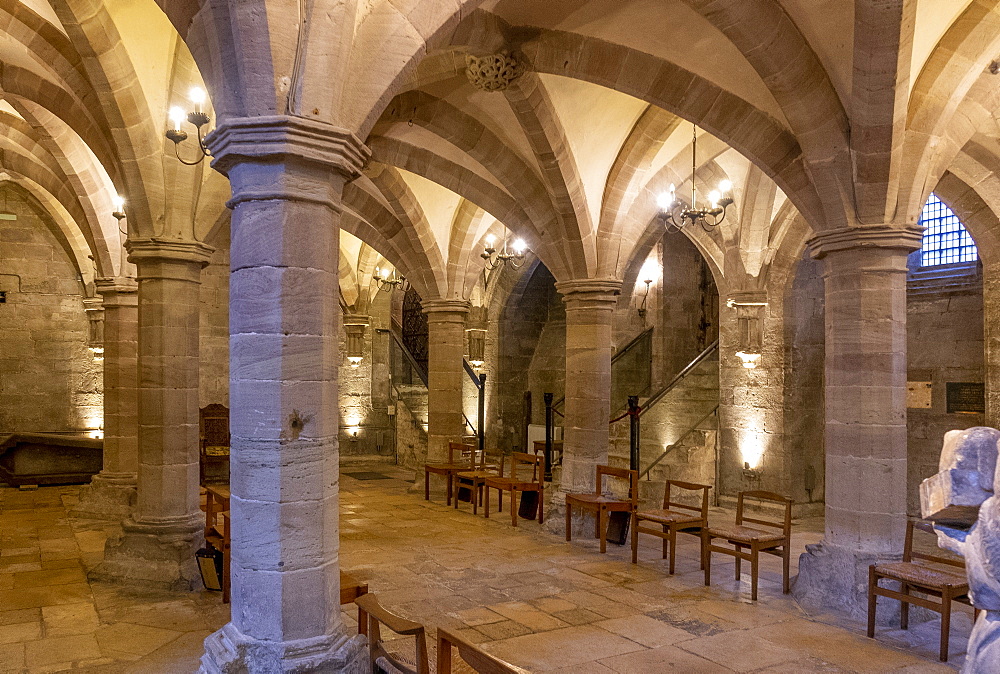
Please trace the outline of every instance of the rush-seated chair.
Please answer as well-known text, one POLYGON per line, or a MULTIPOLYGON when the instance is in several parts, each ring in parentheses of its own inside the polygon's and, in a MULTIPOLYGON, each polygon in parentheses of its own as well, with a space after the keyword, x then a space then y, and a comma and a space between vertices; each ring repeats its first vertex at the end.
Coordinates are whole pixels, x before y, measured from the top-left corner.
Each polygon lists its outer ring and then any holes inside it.
POLYGON ((442 475, 446 479, 447 490, 446 503, 450 506, 453 495, 452 490, 453 483, 452 476, 456 472, 476 470, 476 446, 461 443, 450 442, 448 449, 449 457, 447 463, 428 463, 424 465, 425 475, 425 501, 430 499, 430 474, 442 475))
MULTIPOLYGON (((900 616, 901 629, 908 629, 909 603, 941 613, 941 625, 939 659, 944 663, 948 659, 951 607, 953 601, 972 606, 968 593, 969 589, 964 561, 913 551, 914 529, 933 533, 933 525, 927 521, 910 519, 907 523, 902 562, 880 562, 869 566, 868 605, 868 637, 874 638, 875 630, 877 596, 882 596, 901 601, 900 616), (899 591, 891 590, 878 584, 883 579, 900 583, 899 591), (913 591, 927 596, 914 596, 913 591)), ((974 608, 974 618, 978 616, 979 610, 974 608)))
POLYGON ((783 594, 790 593, 789 580, 791 517, 792 500, 778 494, 766 491, 739 492, 735 525, 710 525, 702 530, 702 555, 704 563, 705 585, 710 585, 711 575, 711 553, 717 552, 735 557, 735 579, 740 580, 742 559, 751 562, 751 599, 757 601, 759 569, 759 553, 765 553, 781 557, 783 561, 783 594), (744 503, 747 498, 784 507, 784 516, 781 522, 758 517, 749 517, 744 514, 744 503), (733 545, 732 549, 711 544, 716 537, 733 545), (758 527, 745 526, 745 522, 752 524, 758 527))
POLYGON ((600 553, 606 553, 608 513, 615 512, 625 512, 631 514, 636 510, 638 501, 638 471, 602 465, 597 465, 596 470, 596 484, 594 493, 571 493, 566 495, 566 541, 572 541, 572 507, 595 513, 595 538, 600 539, 600 553), (604 477, 620 479, 628 483, 627 499, 622 499, 604 495, 604 477))
POLYGON ((505 457, 501 454, 495 463, 481 461, 479 466, 473 470, 457 472, 452 475, 452 487, 451 492, 455 494, 454 503, 455 510, 459 507, 459 490, 464 488, 470 490, 473 514, 477 514, 479 506, 483 504, 484 484, 487 478, 504 476, 504 461, 505 457))
POLYGON ((402 617, 382 607, 375 594, 369 593, 359 596, 354 600, 359 610, 359 630, 362 634, 361 625, 366 623, 372 672, 384 672, 388 674, 430 674, 425 627, 421 624, 402 617), (413 657, 397 648, 401 640, 393 640, 391 649, 382 639, 381 625, 400 635, 413 636, 415 640, 415 653, 413 657))
POLYGON ((438 628, 437 665, 437 674, 459 674, 458 669, 466 670, 466 667, 456 667, 453 671, 453 646, 457 651, 462 662, 469 669, 480 674, 528 674, 528 670, 522 669, 486 653, 474 645, 453 633, 442 628, 438 628))
MULTIPOLYGON (((662 509, 650 510, 638 510, 633 514, 632 529, 632 562, 637 564, 639 533, 648 534, 662 539, 662 558, 667 559, 669 547, 669 574, 673 575, 675 567, 676 534, 680 532, 694 535, 700 538, 702 528, 707 525, 708 511, 708 494, 711 486, 674 480, 666 480, 662 509), (689 496, 692 500, 696 500, 700 490, 700 507, 676 500, 677 497, 689 496), (673 490, 674 499, 670 498, 673 490)), ((704 559, 701 558, 701 568, 704 568, 704 559)))
POLYGON ((498 489, 498 510, 502 510, 503 492, 510 491, 511 524, 516 527, 518 522, 518 508, 516 496, 518 492, 537 492, 537 519, 539 524, 543 524, 544 502, 544 473, 543 456, 519 452, 514 452, 511 456, 511 468, 509 477, 495 476, 486 477, 483 483, 485 491, 485 507, 484 514, 487 519, 490 515, 490 489, 498 489), (530 468, 530 479, 527 475, 530 468))

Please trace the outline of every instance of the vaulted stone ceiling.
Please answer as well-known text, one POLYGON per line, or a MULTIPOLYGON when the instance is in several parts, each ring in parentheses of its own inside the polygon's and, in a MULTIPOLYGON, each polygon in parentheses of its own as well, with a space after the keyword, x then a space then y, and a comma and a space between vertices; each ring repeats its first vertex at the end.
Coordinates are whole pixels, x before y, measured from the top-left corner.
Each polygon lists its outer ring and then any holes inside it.
POLYGON ((674 182, 685 199, 690 192, 691 121, 701 126, 695 182, 701 195, 725 177, 733 181, 736 203, 726 223, 713 232, 689 232, 723 283, 734 288, 761 286, 775 257, 796 258, 812 233, 849 226, 913 223, 928 192, 947 174, 981 191, 987 203, 996 203, 999 80, 987 68, 1000 54, 1000 2, 992 0, 821 0, 577 0, 396 3, 385 0, 342 4, 325 18, 340 31, 296 38, 298 5, 287 0, 268 0, 270 39, 299 45, 298 56, 272 48, 273 87, 227 60, 225 30, 259 31, 198 1, 7 1, 0 5, 6 23, 0 44, 4 173, 33 193, 77 245, 78 261, 93 255, 98 275, 114 275, 122 265, 117 222, 110 216, 113 193, 127 196, 130 236, 205 237, 224 220, 228 186, 213 170, 180 166, 163 134, 166 111, 204 78, 222 114, 264 114, 283 109, 346 126, 367 140, 373 154, 364 176, 346 188, 344 227, 378 251, 427 297, 468 297, 482 266, 478 254, 487 233, 522 237, 558 279, 625 276, 658 236, 656 195, 674 182), (510 49, 525 71, 504 91, 482 91, 466 78, 466 56, 491 54, 510 49))

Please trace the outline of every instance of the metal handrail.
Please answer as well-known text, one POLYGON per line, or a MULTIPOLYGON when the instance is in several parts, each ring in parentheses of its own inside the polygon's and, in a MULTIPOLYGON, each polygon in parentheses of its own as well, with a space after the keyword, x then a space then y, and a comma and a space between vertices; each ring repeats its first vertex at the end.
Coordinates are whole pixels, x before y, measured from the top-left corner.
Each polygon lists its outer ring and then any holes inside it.
MULTIPOLYGON (((615 362, 627 353, 649 333, 653 332, 654 328, 652 326, 641 332, 624 346, 613 354, 611 361, 612 367, 615 362)), ((565 402, 565 395, 553 402, 553 408, 557 407, 565 402)))
POLYGON ((395 330, 388 330, 389 333, 404 356, 410 366, 418 375, 425 387, 428 387, 428 379, 427 374, 419 364, 397 334, 395 330))
POLYGON ((648 398, 642 408, 640 416, 646 412, 675 387, 696 367, 705 359, 718 350, 719 340, 717 339, 699 354, 686 366, 665 386, 648 398))
POLYGON ((709 413, 704 416, 684 433, 680 438, 666 448, 662 454, 657 458, 645 469, 639 475, 639 479, 649 474, 651 470, 671 452, 680 445, 683 440, 695 430, 707 419, 718 411, 720 405, 716 404, 709 413))

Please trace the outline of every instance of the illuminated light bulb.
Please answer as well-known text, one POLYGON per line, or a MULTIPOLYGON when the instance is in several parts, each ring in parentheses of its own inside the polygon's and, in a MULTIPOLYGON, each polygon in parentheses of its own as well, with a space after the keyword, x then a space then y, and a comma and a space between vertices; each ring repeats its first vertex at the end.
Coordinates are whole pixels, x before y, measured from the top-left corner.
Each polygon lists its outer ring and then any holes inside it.
POLYGON ((675 200, 673 188, 671 184, 671 192, 662 192, 657 195, 656 202, 659 209, 663 211, 669 210, 672 206, 675 200))
POLYGON ((496 239, 495 235, 491 234, 488 234, 485 238, 486 245, 491 248, 494 246, 496 239))
POLYGON ((517 255, 523 255, 526 248, 526 243, 522 239, 518 239, 513 242, 513 246, 512 246, 514 250, 517 255))
POLYGON ((125 199, 120 195, 115 195, 112 199, 113 206, 115 211, 120 212, 124 211, 125 199))
POLYGON ((719 183, 718 190, 723 194, 730 192, 732 188, 732 183, 729 179, 724 179, 719 183))
POLYGON ((384 280, 388 279, 388 278, 390 274, 390 270, 387 268, 382 268, 379 273, 380 273, 381 278, 384 280))
POLYGON ((202 107, 206 99, 206 92, 199 87, 193 87, 189 93, 189 99, 194 105, 194 111, 198 113, 202 112, 202 107))
POLYGON ((709 193, 708 197, 711 204, 713 208, 717 206, 718 202, 721 197, 719 191, 714 190, 709 193))
POLYGON ((747 369, 754 369, 756 368, 761 357, 761 353, 750 353, 739 351, 735 355, 741 359, 743 367, 747 369))
POLYGON ((348 360, 350 364, 350 367, 354 368, 358 368, 364 357, 358 356, 348 356, 348 360))
POLYGON ((169 111, 168 116, 170 122, 171 122, 174 131, 181 131, 181 126, 186 117, 183 109, 178 106, 172 106, 169 111))

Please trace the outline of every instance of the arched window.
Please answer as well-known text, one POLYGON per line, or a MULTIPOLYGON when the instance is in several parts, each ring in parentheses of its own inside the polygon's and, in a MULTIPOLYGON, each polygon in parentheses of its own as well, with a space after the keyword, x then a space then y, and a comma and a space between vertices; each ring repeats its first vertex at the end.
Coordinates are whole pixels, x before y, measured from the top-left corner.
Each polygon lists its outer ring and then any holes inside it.
POLYGON ((968 262, 974 262, 979 259, 976 245, 964 226, 952 210, 939 199, 935 194, 931 193, 923 208, 919 224, 925 227, 921 249, 921 263, 922 267, 968 262))

